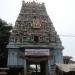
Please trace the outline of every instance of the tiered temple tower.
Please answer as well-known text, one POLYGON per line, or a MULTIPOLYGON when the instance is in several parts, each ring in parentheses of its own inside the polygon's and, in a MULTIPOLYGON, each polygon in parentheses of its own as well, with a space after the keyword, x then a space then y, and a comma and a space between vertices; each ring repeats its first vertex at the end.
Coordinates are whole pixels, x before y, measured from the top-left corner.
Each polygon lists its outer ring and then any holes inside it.
POLYGON ((8 51, 8 59, 7 66, 13 68, 22 69, 23 67, 26 72, 27 70, 27 66, 31 64, 40 64, 41 71, 41 75, 52 75, 52 74, 54 71, 54 65, 57 63, 63 63, 63 58, 62 53, 63 47, 61 42, 59 36, 55 30, 55 29, 52 22, 47 13, 44 3, 36 3, 35 1, 31 2, 24 2, 23 0, 21 10, 17 19, 15 23, 15 25, 13 29, 9 40, 9 44, 7 45, 8 51))

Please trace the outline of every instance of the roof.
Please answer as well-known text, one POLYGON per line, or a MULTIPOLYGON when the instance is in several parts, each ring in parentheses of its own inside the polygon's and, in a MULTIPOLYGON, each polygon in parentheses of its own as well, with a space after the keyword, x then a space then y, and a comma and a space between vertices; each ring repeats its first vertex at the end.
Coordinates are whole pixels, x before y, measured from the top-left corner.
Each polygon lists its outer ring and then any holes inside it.
POLYGON ((37 47, 40 48, 38 47, 45 48, 53 48, 63 50, 62 42, 61 41, 59 36, 55 30, 55 29, 52 22, 47 13, 44 3, 42 3, 40 4, 34 1, 32 2, 27 2, 27 3, 23 1, 23 3, 18 17, 17 18, 16 23, 15 21, 15 25, 12 31, 11 35, 9 39, 9 45, 8 43, 7 48, 14 48, 23 47, 28 48, 26 47, 30 48, 35 47, 33 48, 37 47), (37 40, 38 42, 35 41, 35 39, 36 37, 34 36, 37 36, 37 40))
POLYGON ((56 64, 56 66, 57 66, 59 70, 66 72, 75 71, 75 64, 56 64))

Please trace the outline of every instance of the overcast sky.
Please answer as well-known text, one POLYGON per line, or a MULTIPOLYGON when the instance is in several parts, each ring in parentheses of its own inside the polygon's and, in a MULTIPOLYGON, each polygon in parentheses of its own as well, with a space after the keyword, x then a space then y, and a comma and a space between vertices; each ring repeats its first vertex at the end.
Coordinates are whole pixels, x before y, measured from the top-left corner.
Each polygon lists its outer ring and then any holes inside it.
MULTIPOLYGON (((62 41, 63 47, 64 45, 63 55, 68 55, 73 57, 75 61, 75 0, 36 0, 39 2, 43 2, 45 3, 48 14, 52 21, 56 30, 59 35, 72 35, 67 37, 63 36, 60 36, 60 37, 62 41)), ((0 0, 0 18, 1 18, 8 22, 8 23, 12 23, 14 25, 20 11, 22 3, 22 0, 0 0)), ((32 0, 24 0, 27 1, 34 1, 32 0)))

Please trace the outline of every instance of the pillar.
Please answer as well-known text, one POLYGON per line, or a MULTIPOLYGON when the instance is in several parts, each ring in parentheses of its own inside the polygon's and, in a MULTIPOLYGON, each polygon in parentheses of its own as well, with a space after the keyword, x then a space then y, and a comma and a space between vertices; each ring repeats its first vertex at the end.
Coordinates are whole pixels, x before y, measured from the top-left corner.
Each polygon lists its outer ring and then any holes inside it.
POLYGON ((46 63, 46 75, 48 75, 48 60, 46 63))
POLYGON ((50 64, 50 60, 48 60, 48 75, 50 75, 51 68, 50 64))
POLYGON ((26 75, 27 71, 26 66, 26 60, 24 58, 24 75, 26 75))

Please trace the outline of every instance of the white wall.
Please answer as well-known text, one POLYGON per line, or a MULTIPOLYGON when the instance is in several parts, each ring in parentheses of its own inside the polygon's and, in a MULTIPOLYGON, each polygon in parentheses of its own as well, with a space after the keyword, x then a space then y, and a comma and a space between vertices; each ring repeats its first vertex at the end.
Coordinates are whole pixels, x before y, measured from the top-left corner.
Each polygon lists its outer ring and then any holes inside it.
POLYGON ((18 49, 9 49, 8 52, 8 59, 7 66, 23 66, 24 64, 24 60, 18 56, 18 49))

